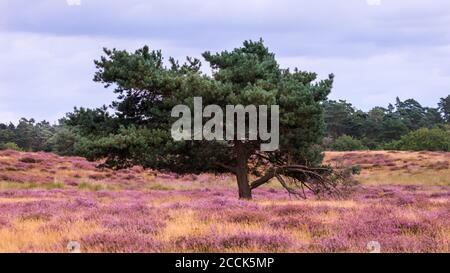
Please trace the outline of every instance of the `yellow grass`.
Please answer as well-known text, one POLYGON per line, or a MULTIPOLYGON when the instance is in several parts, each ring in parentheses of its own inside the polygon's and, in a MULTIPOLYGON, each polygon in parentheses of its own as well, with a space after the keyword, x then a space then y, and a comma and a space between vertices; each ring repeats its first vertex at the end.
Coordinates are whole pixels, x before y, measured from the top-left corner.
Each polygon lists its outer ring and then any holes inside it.
POLYGON ((42 220, 18 220, 14 223, 12 228, 6 228, 0 229, 0 252, 6 253, 27 251, 52 252, 66 252, 65 245, 61 245, 61 238, 67 238, 70 240, 79 240, 84 236, 101 230, 96 223, 83 221, 81 220, 71 224, 61 231, 50 230, 48 231, 42 228, 46 223, 42 220))
POLYGON ((358 156, 362 159, 370 159, 377 155, 381 155, 392 161, 395 166, 389 166, 386 164, 378 166, 373 166, 373 164, 359 164, 356 159, 355 165, 361 165, 362 169, 361 173, 356 179, 363 184, 374 185, 384 185, 388 184, 401 185, 425 185, 446 186, 450 186, 450 169, 433 169, 433 164, 441 162, 450 162, 450 153, 424 152, 388 151, 359 151, 357 152, 325 152, 325 162, 329 163, 333 158, 341 158, 347 155, 351 155, 358 156))

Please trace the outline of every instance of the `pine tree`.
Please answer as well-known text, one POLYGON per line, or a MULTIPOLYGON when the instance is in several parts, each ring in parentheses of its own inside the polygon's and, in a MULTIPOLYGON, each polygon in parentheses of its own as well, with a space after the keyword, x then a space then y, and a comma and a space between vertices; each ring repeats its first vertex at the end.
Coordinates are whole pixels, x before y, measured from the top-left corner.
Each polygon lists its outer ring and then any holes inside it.
POLYGON ((292 193, 296 192, 286 180, 297 182, 317 193, 331 190, 335 185, 336 176, 329 167, 321 167, 322 155, 320 148, 324 132, 323 104, 332 87, 333 75, 319 82, 315 73, 280 68, 274 54, 261 41, 244 41, 243 46, 233 50, 216 53, 206 52, 202 55, 212 68, 212 76, 202 73, 200 69, 201 64, 198 59, 190 58, 182 65, 169 57, 170 67, 165 67, 161 51, 151 51, 147 45, 132 53, 126 51, 104 49, 105 55, 95 62, 97 69, 94 80, 101 83, 106 87, 113 86, 118 98, 112 105, 121 126, 114 135, 98 138, 84 146, 92 159, 107 157, 106 164, 113 167, 124 167, 139 163, 145 167, 182 173, 192 173, 208 171, 231 172, 236 175, 240 198, 250 199, 252 190, 276 178, 292 193), (193 97, 201 97, 204 105, 213 104, 218 105, 224 109, 226 105, 279 105, 280 113, 280 121, 279 125, 280 141, 279 149, 272 152, 263 152, 259 148, 263 140, 242 140, 235 136, 231 141, 190 141, 176 142, 171 138, 170 129, 174 120, 171 116, 171 110, 175 105, 182 104, 188 105, 193 110, 193 97), (250 183, 250 175, 257 178, 250 183))

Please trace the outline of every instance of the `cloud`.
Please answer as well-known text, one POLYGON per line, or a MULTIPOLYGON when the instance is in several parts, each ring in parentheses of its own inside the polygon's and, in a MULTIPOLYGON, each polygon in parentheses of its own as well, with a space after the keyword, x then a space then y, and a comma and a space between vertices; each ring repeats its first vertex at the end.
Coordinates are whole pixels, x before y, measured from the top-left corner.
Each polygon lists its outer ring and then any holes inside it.
MULTIPOLYGON (((55 36, 25 33, 0 33, 0 91, 0 122, 15 120, 21 117, 33 117, 38 120, 45 119, 55 121, 65 113, 72 110, 74 106, 95 107, 110 103, 115 97, 110 90, 105 90, 102 85, 92 81, 95 70, 93 60, 101 56, 103 47, 115 47, 133 50, 138 48, 148 41, 137 40, 107 39, 85 36, 55 36)), ((189 52, 189 49, 177 50, 165 42, 156 40, 152 42, 155 48, 164 48, 166 53, 173 53, 177 57, 176 52, 189 52)))
POLYGON ((68 6, 66 0, 0 0, 0 64, 0 122, 24 116, 55 121, 61 114, 71 110, 74 105, 93 107, 109 103, 114 97, 111 91, 92 81, 95 68, 92 61, 102 54, 101 50, 104 46, 133 50, 147 44, 156 49, 163 49, 164 57, 173 56, 181 60, 186 56, 199 56, 205 50, 216 51, 237 47, 246 39, 257 39, 263 37, 270 49, 274 51, 283 66, 298 67, 304 70, 317 71, 322 78, 331 72, 336 74, 336 82, 331 97, 345 99, 366 110, 376 105, 385 105, 397 96, 404 98, 413 97, 426 105, 435 106, 439 98, 449 94, 450 79, 450 66, 444 61, 450 58, 450 18, 447 14, 450 7, 450 2, 445 0, 428 1, 416 0, 382 0, 379 6, 368 5, 366 0, 304 0, 300 1, 290 0, 230 0, 226 1, 182 0, 151 1, 145 0, 82 0, 80 5, 68 6))
POLYGON ((394 102, 397 96, 402 99, 415 98, 425 105, 436 107, 439 98, 449 95, 450 79, 450 66, 439 61, 439 57, 450 58, 450 46, 430 51, 426 48, 385 53, 364 58, 323 58, 297 57, 281 58, 280 62, 286 66, 299 66, 306 70, 318 72, 319 77, 323 78, 330 73, 335 73, 335 84, 331 95, 331 99, 345 99, 366 110, 376 105, 385 106, 390 102, 394 102), (438 51, 442 51, 438 58, 432 54, 438 51))

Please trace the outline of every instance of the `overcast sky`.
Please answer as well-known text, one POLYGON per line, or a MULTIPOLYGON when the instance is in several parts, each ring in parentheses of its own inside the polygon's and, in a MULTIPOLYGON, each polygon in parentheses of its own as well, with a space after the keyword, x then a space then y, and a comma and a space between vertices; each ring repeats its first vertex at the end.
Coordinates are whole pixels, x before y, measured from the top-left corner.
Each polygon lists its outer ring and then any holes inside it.
POLYGON ((297 67, 304 70, 317 72, 322 79, 332 72, 336 75, 334 88, 330 97, 334 99, 344 99, 365 110, 378 105, 385 106, 398 96, 402 99, 414 98, 424 105, 435 107, 439 98, 450 94, 450 0, 294 0, 290 1, 276 0, 177 0, 0 0, 0 123, 25 117, 55 121, 76 106, 95 107, 110 103, 114 97, 111 91, 92 81, 95 68, 92 61, 102 55, 102 46, 133 50, 147 44, 154 49, 161 49, 167 60, 170 55, 182 60, 187 55, 197 57, 206 50, 217 51, 239 47, 243 40, 263 38, 283 67, 297 67))

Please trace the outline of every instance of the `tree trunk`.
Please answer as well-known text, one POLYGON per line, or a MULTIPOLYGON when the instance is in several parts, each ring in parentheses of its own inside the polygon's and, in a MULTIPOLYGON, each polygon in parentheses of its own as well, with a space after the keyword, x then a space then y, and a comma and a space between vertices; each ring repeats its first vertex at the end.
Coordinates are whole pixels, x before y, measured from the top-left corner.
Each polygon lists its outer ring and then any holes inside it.
POLYGON ((247 166, 248 160, 248 155, 241 143, 240 141, 237 141, 235 145, 236 149, 237 162, 236 169, 236 175, 239 192, 239 198, 242 199, 252 199, 251 190, 249 183, 248 176, 248 170, 247 166))

